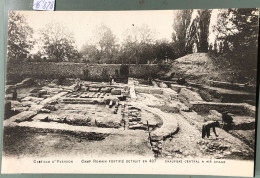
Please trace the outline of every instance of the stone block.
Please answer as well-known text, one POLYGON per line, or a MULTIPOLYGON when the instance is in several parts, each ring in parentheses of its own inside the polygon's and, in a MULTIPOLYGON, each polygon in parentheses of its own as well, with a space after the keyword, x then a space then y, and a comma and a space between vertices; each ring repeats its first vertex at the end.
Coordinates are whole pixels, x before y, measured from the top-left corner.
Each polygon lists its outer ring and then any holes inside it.
POLYGON ((100 118, 98 117, 95 122, 97 127, 110 128, 117 128, 121 127, 121 125, 120 120, 114 120, 108 119, 104 120, 104 118, 100 118))
POLYGON ((167 84, 163 82, 160 82, 159 84, 160 88, 168 88, 167 84))
POLYGON ((173 90, 169 88, 164 88, 163 91, 163 95, 169 99, 172 100, 177 99, 178 95, 177 92, 176 92, 173 90))
POLYGON ((58 86, 54 83, 49 83, 47 86, 51 88, 54 88, 58 86))
POLYGON ((129 117, 129 122, 137 121, 141 121, 141 117, 131 117, 130 119, 129 117))
POLYGON ((203 101, 203 100, 198 93, 190 90, 186 88, 182 88, 179 93, 179 96, 186 98, 188 101, 203 101))
POLYGON ((170 87, 171 89, 177 92, 181 92, 179 91, 183 88, 186 88, 186 86, 175 84, 171 84, 170 87))
POLYGON ((21 112, 28 111, 29 109, 29 107, 25 107, 21 106, 20 108, 19 106, 17 107, 12 108, 13 111, 16 112, 20 113, 21 112))
POLYGON ((100 92, 107 93, 111 93, 112 88, 108 87, 104 87, 102 88, 101 88, 100 92))
POLYGON ((99 98, 63 98, 63 100, 61 100, 65 103, 72 104, 99 104, 97 103, 101 104, 105 104, 105 101, 103 99, 99 98))
POLYGON ((100 88, 98 88, 90 87, 89 90, 91 92, 99 92, 100 90, 100 88))
POLYGON ((39 90, 38 93, 40 95, 46 95, 47 93, 47 91, 42 89, 43 90, 39 90))
POLYGON ((48 109, 43 108, 38 112, 43 113, 49 113, 52 112, 48 109))
POLYGON ((121 95, 121 89, 112 89, 111 91, 111 95, 121 95))
POLYGON ((32 118, 32 120, 37 121, 47 121, 49 115, 47 114, 38 114, 32 118))
POLYGON ((235 116, 231 117, 233 118, 233 129, 236 130, 251 130, 255 129, 255 118, 246 116, 235 116))
POLYGON ((38 113, 34 111, 25 111, 23 112, 22 112, 16 115, 11 117, 11 118, 8 119, 10 123, 11 122, 21 122, 30 120, 38 113))
POLYGON ((137 124, 133 125, 129 125, 129 129, 136 130, 136 129, 143 130, 147 130, 147 127, 145 125, 141 124, 137 124))
POLYGON ((91 120, 88 116, 77 114, 70 114, 72 115, 68 115, 66 118, 66 121, 65 122, 72 125, 87 126, 89 126, 91 124, 91 120))
POLYGON ((48 117, 48 121, 56 122, 63 123, 64 123, 65 119, 66 119, 66 115, 62 115, 50 114, 48 117))
POLYGON ((29 109, 29 111, 41 112, 40 111, 42 108, 43 110, 44 105, 37 105, 36 104, 32 105, 29 109))

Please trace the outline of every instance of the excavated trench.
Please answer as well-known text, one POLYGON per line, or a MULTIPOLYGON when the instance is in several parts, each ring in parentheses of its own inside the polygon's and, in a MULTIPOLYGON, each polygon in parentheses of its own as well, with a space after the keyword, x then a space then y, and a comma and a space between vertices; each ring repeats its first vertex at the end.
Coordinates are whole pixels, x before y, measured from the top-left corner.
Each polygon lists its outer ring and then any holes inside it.
MULTIPOLYGON (((4 151, 8 155, 19 155, 23 152, 29 153, 30 149, 34 149, 33 144, 25 150, 22 141, 24 139, 38 141, 43 135, 46 140, 52 138, 58 143, 62 142, 64 149, 75 147, 79 153, 84 151, 84 154, 101 153, 89 146, 90 153, 86 153, 83 149, 84 145, 94 141, 96 146, 100 148, 105 145, 106 150, 100 149, 109 155, 113 152, 107 145, 113 146, 109 144, 114 144, 118 146, 120 151, 117 153, 146 155, 167 158, 180 158, 189 157, 212 158, 252 159, 254 154, 252 149, 254 144, 253 135, 245 134, 244 130, 250 130, 253 134, 255 121, 252 108, 249 104, 231 103, 223 103, 224 100, 218 102, 218 100, 205 100, 205 98, 215 97, 208 93, 203 95, 198 88, 190 85, 181 85, 174 83, 169 83, 162 81, 153 81, 153 86, 144 85, 139 83, 134 79, 129 79, 129 84, 116 84, 110 85, 106 83, 90 82, 81 82, 81 86, 74 82, 64 85, 58 85, 54 83, 44 83, 44 85, 34 87, 30 85, 30 91, 25 88, 18 89, 18 96, 17 100, 10 100, 9 113, 7 112, 4 124, 5 128, 4 143, 4 151), (232 116, 234 122, 232 131, 217 129, 219 137, 212 136, 208 139, 201 139, 201 127, 206 121, 215 120, 221 120, 221 111, 227 111, 236 114, 232 116), (13 146, 9 143, 18 142, 13 146), (124 142, 121 141, 123 136, 125 138, 124 142), (240 112, 246 113, 246 116, 242 114, 240 112), (13 132, 14 129, 18 131, 13 132)), ((37 148, 38 155, 46 155, 48 150, 37 148)), ((53 155, 57 150, 61 154, 62 150, 59 146, 53 143, 55 145, 52 151, 53 155)), ((232 96, 242 93, 231 93, 232 96)), ((228 95, 226 92, 224 96, 228 95)))

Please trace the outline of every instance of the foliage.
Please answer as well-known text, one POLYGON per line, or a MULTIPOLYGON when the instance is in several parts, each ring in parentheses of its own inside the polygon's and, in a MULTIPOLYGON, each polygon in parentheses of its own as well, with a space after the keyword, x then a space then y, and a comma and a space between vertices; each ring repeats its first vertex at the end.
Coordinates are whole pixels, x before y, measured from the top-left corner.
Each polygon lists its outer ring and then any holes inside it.
POLYGON ((83 61, 87 63, 94 63, 98 62, 98 57, 97 57, 99 53, 98 50, 95 45, 86 44, 84 45, 83 45, 80 51, 80 53, 81 53, 83 57, 83 61))
POLYGON ((195 25, 196 31, 195 40, 198 52, 208 52, 208 43, 209 29, 211 14, 211 10, 198 10, 197 12, 198 14, 194 21, 193 25, 195 25))
POLYGON ((99 25, 95 31, 95 33, 94 38, 96 42, 95 43, 98 54, 97 52, 97 59, 98 59, 100 63, 110 63, 109 61, 113 60, 117 52, 118 45, 116 43, 116 36, 115 36, 110 28, 104 25, 99 25))
POLYGON ((132 24, 132 28, 130 28, 126 30, 124 35, 125 37, 122 46, 120 55, 121 55, 120 59, 125 58, 124 62, 127 63, 143 64, 154 59, 153 52, 152 53, 153 48, 154 38, 154 31, 148 26, 144 24, 140 26, 139 26, 132 24))
POLYGON ((154 41, 154 35, 155 33, 149 26, 145 25, 135 26, 133 23, 132 28, 127 29, 124 34, 124 38, 121 45, 117 44, 117 40, 115 36, 109 28, 103 25, 97 27, 94 33, 94 42, 84 45, 81 50, 81 54, 87 63, 109 63, 132 64, 136 64, 157 63, 162 61, 166 59, 175 59, 175 55, 173 51, 172 43, 165 40, 154 41))
POLYGON ((23 59, 27 57, 34 44, 33 39, 32 41, 33 30, 28 24, 25 16, 17 12, 13 11, 12 10, 9 14, 8 33, 8 58, 15 61, 23 59))
POLYGON ((80 54, 77 49, 75 45, 75 42, 71 33, 67 31, 65 27, 60 24, 56 23, 49 23, 44 28, 40 30, 41 40, 43 44, 42 48, 43 52, 43 54, 48 57, 46 58, 50 61, 60 62, 63 61, 71 61, 78 62, 79 57, 80 59, 80 54))
POLYGON ((159 40, 161 41, 156 41, 155 45, 154 46, 154 57, 156 58, 157 62, 160 62, 166 59, 174 59, 176 58, 175 54, 173 50, 173 44, 163 40, 159 40))
POLYGON ((191 52, 192 44, 188 41, 192 38, 189 37, 189 39, 187 36, 191 20, 191 15, 192 17, 193 10, 179 10, 175 12, 173 22, 173 30, 172 37, 173 47, 176 54, 179 57, 183 56, 191 52))
POLYGON ((80 51, 83 57, 85 62, 90 63, 114 63, 117 56, 119 50, 119 46, 117 42, 116 36, 115 36, 110 28, 102 24, 102 25, 95 27, 97 28, 93 31, 94 35, 92 42, 89 42, 82 46, 81 51, 80 51))
POLYGON ((219 14, 218 19, 217 25, 215 27, 215 32, 217 33, 217 37, 216 41, 217 41, 219 45, 219 49, 216 51, 221 55, 226 57, 226 58, 232 66, 242 69, 256 69, 257 58, 258 34, 258 9, 229 9, 219 14))

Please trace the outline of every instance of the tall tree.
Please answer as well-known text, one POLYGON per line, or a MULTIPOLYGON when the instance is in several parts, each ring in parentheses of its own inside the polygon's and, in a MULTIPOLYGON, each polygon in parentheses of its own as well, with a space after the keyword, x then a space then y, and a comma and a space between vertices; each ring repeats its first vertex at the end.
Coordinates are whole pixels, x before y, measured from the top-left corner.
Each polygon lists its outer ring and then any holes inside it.
POLYGON ((41 38, 40 36, 41 41, 43 44, 43 54, 46 55, 48 59, 56 62, 67 61, 77 61, 80 57, 80 55, 75 45, 75 41, 73 37, 72 33, 68 32, 64 26, 60 24, 56 23, 50 23, 45 26, 45 28, 41 29, 40 32, 41 38))
POLYGON ((259 28, 258 21, 258 9, 229 9, 219 14, 217 24, 215 27, 215 31, 217 32, 217 40, 219 44, 223 44, 222 54, 226 56, 230 63, 234 66, 245 69, 245 68, 250 69, 256 69, 257 58, 258 40, 258 32, 259 28))
POLYGON ((174 13, 173 26, 172 41, 173 39, 174 50, 178 56, 179 57, 186 55, 190 50, 190 48, 189 43, 186 43, 190 40, 187 37, 187 35, 191 20, 193 10, 179 10, 174 13))
POLYGON ((196 42, 198 50, 198 52, 208 52, 208 45, 209 27, 210 23, 211 15, 212 10, 197 10, 198 15, 197 16, 194 20, 195 21, 196 29, 196 42))
POLYGON ((106 62, 107 63, 111 63, 114 59, 118 51, 118 49, 119 45, 117 45, 116 40, 116 36, 115 36, 110 28, 102 24, 95 29, 94 34, 94 38, 93 40, 95 41, 94 45, 96 46, 98 53, 97 59, 98 59, 100 63, 102 63, 106 62))
POLYGON ((134 64, 146 63, 154 58, 153 53, 154 36, 155 34, 154 30, 149 27, 149 26, 145 24, 139 25, 132 24, 132 27, 126 30, 125 35, 124 33, 125 38, 123 41, 123 51, 129 55, 125 55, 128 59, 128 63, 136 63, 134 64))
POLYGON ((80 52, 82 55, 86 63, 98 63, 98 50, 95 45, 90 44, 87 44, 83 45, 80 51, 80 52))
POLYGON ((33 33, 33 29, 28 25, 27 20, 25 16, 17 12, 13 11, 12 11, 10 12, 9 13, 8 34, 8 58, 11 60, 16 60, 16 61, 21 59, 26 58, 33 46, 33 41, 32 37, 33 33))

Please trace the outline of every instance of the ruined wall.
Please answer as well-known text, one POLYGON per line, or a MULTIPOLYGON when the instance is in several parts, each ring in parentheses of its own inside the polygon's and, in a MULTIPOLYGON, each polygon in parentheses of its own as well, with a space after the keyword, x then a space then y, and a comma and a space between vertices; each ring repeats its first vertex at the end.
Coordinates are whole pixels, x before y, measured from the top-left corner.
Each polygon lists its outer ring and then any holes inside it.
POLYGON ((193 101, 195 102, 191 102, 192 107, 191 107, 194 111, 202 113, 207 113, 211 110, 216 110, 221 113, 227 111, 231 112, 230 113, 242 115, 248 115, 252 117, 255 117, 255 107, 251 105, 244 103, 221 103, 211 102, 197 101, 193 101))
MULTIPOLYGON (((56 78, 60 77, 73 78, 80 78, 88 80, 100 80, 107 79, 109 75, 114 75, 116 70, 120 71, 120 64, 94 64, 90 65, 82 63, 68 63, 64 62, 60 63, 48 62, 24 62, 22 63, 9 63, 7 66, 7 80, 11 80, 17 77, 21 77, 26 78, 24 77, 41 78, 56 78)), ((151 73, 153 75, 157 73, 160 70, 157 64, 142 64, 140 65, 129 65, 129 76, 138 78, 147 76, 151 73)))

